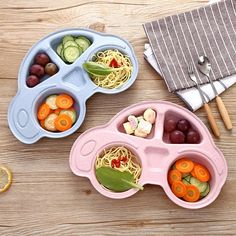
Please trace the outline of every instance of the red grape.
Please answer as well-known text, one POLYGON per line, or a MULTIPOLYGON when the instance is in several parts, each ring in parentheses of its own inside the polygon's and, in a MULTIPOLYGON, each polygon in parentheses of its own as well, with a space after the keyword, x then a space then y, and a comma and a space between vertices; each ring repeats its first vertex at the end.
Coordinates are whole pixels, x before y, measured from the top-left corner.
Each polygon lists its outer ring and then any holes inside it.
POLYGON ((170 135, 170 139, 171 143, 178 144, 184 143, 185 141, 185 137, 184 133, 178 130, 175 130, 171 132, 170 135))
POLYGON ((182 119, 178 121, 177 125, 177 129, 183 132, 184 132, 188 131, 191 126, 188 120, 184 119, 182 119))
POLYGON ((170 118, 168 119, 166 119, 164 123, 164 128, 165 132, 171 132, 175 130, 176 128, 176 121, 174 119, 170 118))
POLYGON ((50 59, 47 54, 43 53, 40 53, 36 55, 35 60, 36 64, 40 64, 38 65, 44 66, 51 61, 50 60, 50 59))
POLYGON ((48 63, 45 67, 45 73, 51 76, 57 73, 58 71, 58 67, 53 63, 48 63))
POLYGON ((32 87, 36 86, 39 82, 39 78, 38 77, 34 75, 31 75, 27 78, 26 83, 28 87, 32 87))
POLYGON ((29 72, 30 70, 30 74, 33 75, 35 75, 40 78, 44 76, 45 72, 44 74, 44 69, 41 65, 35 64, 31 66, 29 72))
POLYGON ((188 132, 186 136, 186 141, 187 143, 191 143, 194 144, 199 143, 200 139, 200 137, 199 133, 195 130, 192 130, 188 131, 188 132))

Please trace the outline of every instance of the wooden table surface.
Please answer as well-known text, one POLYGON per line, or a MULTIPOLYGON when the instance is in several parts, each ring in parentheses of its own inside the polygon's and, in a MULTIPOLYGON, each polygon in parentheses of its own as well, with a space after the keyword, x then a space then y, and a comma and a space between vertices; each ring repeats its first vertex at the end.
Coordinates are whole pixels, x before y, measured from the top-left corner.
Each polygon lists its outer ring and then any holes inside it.
MULTIPOLYGON (((185 11, 207 4, 207 0, 107 0, 103 1, 67 0, 48 1, 44 0, 33 1, 23 0, 0 1, 0 50, 1 54, 0 85, 0 163, 5 164, 12 169, 14 176, 13 184, 8 191, 0 195, 0 236, 16 236, 35 235, 39 236, 60 235, 232 235, 236 235, 236 163, 235 159, 236 147, 235 142, 236 138, 236 86, 232 87, 222 95, 232 117, 234 129, 231 133, 225 130, 214 102, 211 105, 222 134, 220 140, 215 140, 217 145, 223 152, 227 161, 229 169, 227 180, 217 200, 207 207, 199 210, 189 210, 181 208, 170 201, 160 186, 149 185, 145 186, 145 191, 139 192, 130 198, 121 200, 114 200, 103 197, 95 190, 87 179, 74 176, 69 168, 68 159, 70 148, 77 137, 87 129, 106 123, 120 110, 134 103, 145 100, 166 100, 185 106, 175 95, 169 94, 164 83, 156 74, 143 58, 144 43, 148 41, 142 27, 142 23, 175 13, 185 11), (139 62, 140 68, 137 80, 130 89, 118 95, 111 96, 102 94, 96 94, 88 100, 86 120, 77 132, 67 138, 56 140, 45 138, 32 145, 26 145, 19 142, 12 134, 8 127, 7 118, 7 112, 9 104, 17 90, 17 75, 21 61, 31 46, 41 38, 52 32, 63 28, 74 27, 87 27, 98 22, 105 24, 106 32, 118 35, 130 41, 133 46, 139 62)), ((195 113, 203 122, 207 124, 206 115, 202 109, 195 113)))

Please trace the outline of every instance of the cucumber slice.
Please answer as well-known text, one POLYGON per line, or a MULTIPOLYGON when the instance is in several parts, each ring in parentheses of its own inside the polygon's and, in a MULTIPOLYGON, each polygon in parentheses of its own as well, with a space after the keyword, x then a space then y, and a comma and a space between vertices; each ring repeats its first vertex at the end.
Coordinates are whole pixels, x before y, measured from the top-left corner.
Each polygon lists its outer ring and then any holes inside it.
POLYGON ((57 131, 56 127, 55 126, 55 121, 58 116, 59 115, 57 115, 54 113, 53 113, 49 115, 45 120, 44 124, 46 129, 50 131, 57 131))
POLYGON ((197 179, 198 178, 192 177, 190 179, 190 183, 195 186, 199 189, 200 193, 203 193, 207 188, 208 183, 206 182, 202 182, 197 179))
POLYGON ((64 45, 64 49, 70 46, 78 47, 77 43, 74 41, 67 41, 64 45))
POLYGON ((183 178, 185 179, 185 180, 189 182, 190 182, 190 180, 192 176, 189 174, 183 178))
POLYGON ((63 37, 62 41, 63 45, 68 41, 74 41, 74 37, 71 35, 67 35, 63 37))
POLYGON ((82 53, 81 49, 77 47, 71 46, 70 46, 64 49, 64 56, 67 62, 68 61, 69 63, 73 63, 82 53))
POLYGON ((200 194, 201 197, 204 197, 208 195, 210 191, 210 185, 211 184, 207 183, 207 187, 205 191, 201 193, 200 194))
POLYGON ((182 176, 182 178, 185 178, 191 174, 187 173, 184 173, 182 176))
POLYGON ((59 113, 61 114, 59 115, 64 114, 70 117, 71 118, 73 123, 75 123, 76 119, 76 112, 73 110, 66 109, 64 110, 63 110, 59 113))
POLYGON ((50 108, 50 109, 54 110, 58 109, 58 105, 57 107, 56 102, 57 95, 50 95, 48 98, 47 96, 46 103, 50 108))
POLYGON ((184 179, 182 179, 182 182, 186 185, 190 185, 190 183, 184 179))
POLYGON ((76 43, 82 48, 83 52, 91 45, 91 43, 88 39, 83 36, 81 36, 76 39, 75 40, 76 43))
POLYGON ((63 48, 63 44, 62 43, 58 45, 56 51, 59 56, 61 55, 61 52, 63 48))
POLYGON ((64 62, 68 62, 67 61, 64 56, 64 49, 62 49, 61 54, 60 53, 61 58, 64 62))

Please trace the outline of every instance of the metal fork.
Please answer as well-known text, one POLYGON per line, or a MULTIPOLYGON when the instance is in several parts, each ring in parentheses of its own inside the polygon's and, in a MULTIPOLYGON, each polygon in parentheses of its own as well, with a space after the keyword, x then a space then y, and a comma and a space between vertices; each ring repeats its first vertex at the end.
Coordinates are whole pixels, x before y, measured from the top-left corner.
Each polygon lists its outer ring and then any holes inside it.
POLYGON ((220 133, 216 122, 214 117, 212 113, 212 111, 205 98, 201 89, 199 85, 196 77, 194 71, 193 63, 192 62, 188 64, 188 73, 190 78, 196 85, 200 95, 204 108, 207 114, 208 120, 210 124, 212 130, 215 136, 218 137, 220 136, 220 133))

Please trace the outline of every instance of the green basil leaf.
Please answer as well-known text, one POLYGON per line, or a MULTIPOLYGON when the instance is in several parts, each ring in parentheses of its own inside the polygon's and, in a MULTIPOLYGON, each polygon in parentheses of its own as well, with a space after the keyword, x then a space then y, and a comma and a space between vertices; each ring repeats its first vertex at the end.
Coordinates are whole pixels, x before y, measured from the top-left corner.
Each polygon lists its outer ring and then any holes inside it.
POLYGON ((102 65, 98 63, 90 61, 83 63, 83 68, 89 73, 96 76, 105 76, 111 73, 112 72, 117 70, 117 68, 114 68, 102 65))
POLYGON ((141 190, 143 190, 143 186, 139 185, 134 182, 134 177, 130 172, 126 171, 122 172, 118 170, 108 167, 101 167, 97 169, 96 170, 96 176, 98 181, 105 187, 113 191, 117 192, 121 192, 126 191, 132 188, 137 188, 141 190))

